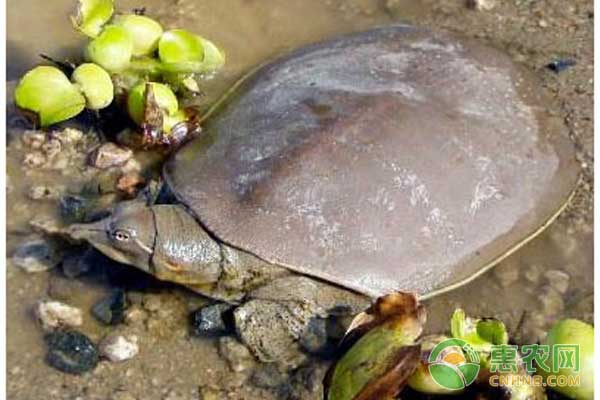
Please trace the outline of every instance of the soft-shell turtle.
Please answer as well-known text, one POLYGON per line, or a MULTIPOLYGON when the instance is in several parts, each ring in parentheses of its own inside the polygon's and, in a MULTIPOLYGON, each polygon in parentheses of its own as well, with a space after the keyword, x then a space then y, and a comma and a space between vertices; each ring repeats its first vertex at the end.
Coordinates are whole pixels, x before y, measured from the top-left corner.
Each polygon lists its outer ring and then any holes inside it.
POLYGON ((471 280, 528 241, 553 220, 567 202, 579 176, 572 145, 560 135, 558 124, 549 124, 537 85, 503 53, 480 44, 409 26, 387 26, 305 47, 262 67, 243 80, 215 106, 201 136, 180 149, 165 166, 164 177, 180 204, 149 206, 122 204, 104 221, 72 227, 73 236, 86 239, 110 257, 135 266, 165 280, 179 282, 207 296, 240 304, 235 312, 238 334, 262 360, 279 360, 313 325, 315 315, 326 317, 331 311, 354 312, 371 298, 396 290, 416 292, 425 298, 471 280))

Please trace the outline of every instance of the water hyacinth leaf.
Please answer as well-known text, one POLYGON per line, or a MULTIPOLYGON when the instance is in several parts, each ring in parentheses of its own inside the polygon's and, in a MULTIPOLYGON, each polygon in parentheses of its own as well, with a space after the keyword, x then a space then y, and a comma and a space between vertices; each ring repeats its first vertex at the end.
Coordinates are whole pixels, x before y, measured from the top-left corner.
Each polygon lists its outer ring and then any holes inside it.
POLYGON ((94 38, 98 36, 102 30, 103 26, 110 20, 114 12, 114 7, 113 0, 79 0, 75 16, 71 16, 71 20, 73 25, 77 30, 90 37, 94 38))
POLYGON ((386 400, 395 398, 414 371, 419 361, 421 350, 419 344, 415 344, 416 338, 420 335, 425 316, 424 310, 418 303, 413 295, 402 293, 397 293, 380 298, 368 311, 357 316, 344 340, 347 345, 349 341, 353 342, 347 351, 331 368, 326 377, 325 390, 327 400, 358 400, 377 399, 386 400))
POLYGON ((60 122, 64 121, 77 115, 85 108, 86 100, 75 85, 72 84, 63 72, 54 67, 48 66, 38 66, 25 74, 18 84, 15 90, 15 100, 18 107, 24 110, 27 110, 35 114, 40 126, 45 127, 60 122))
POLYGON ((127 30, 120 26, 114 25, 110 25, 105 27, 101 34, 87 45, 85 55, 87 59, 101 66, 109 72, 118 72, 124 70, 129 66, 131 58, 133 54, 133 41, 127 30))
POLYGON ((114 87, 110 75, 98 65, 91 63, 84 63, 76 68, 71 77, 72 82, 78 85, 81 91, 85 97, 87 102, 87 108, 94 110, 102 109, 106 107, 113 101, 114 93, 114 87))
POLYGON ((158 49, 159 59, 165 64, 170 64, 188 62, 201 62, 204 57, 204 48, 201 41, 194 34, 182 29, 174 29, 164 33, 160 39, 158 49))
POLYGON ((138 57, 148 55, 157 50, 159 41, 163 33, 163 28, 158 22, 146 16, 134 14, 118 15, 113 23, 124 28, 129 33, 133 40, 133 55, 138 57))
POLYGON ((214 43, 209 40, 199 37, 204 49, 204 57, 203 62, 205 70, 209 71, 212 70, 216 70, 220 68, 224 65, 225 61, 225 53, 217 47, 214 43))
POLYGON ((164 33, 159 43, 159 56, 165 71, 176 73, 202 73, 214 71, 222 66, 225 61, 225 55, 215 44, 208 40, 184 30, 176 29, 164 33))
POLYGON ((481 319, 468 317, 462 309, 456 309, 451 318, 451 333, 452 337, 464 340, 471 345, 475 350, 480 351, 489 352, 492 345, 505 344, 508 342, 508 335, 506 327, 502 321, 496 319, 490 318, 481 319))
POLYGON ((571 385, 555 386, 551 389, 570 398, 581 400, 590 400, 594 398, 594 327, 582 321, 574 319, 566 319, 558 322, 552 327, 545 339, 543 344, 551 346, 550 355, 547 362, 551 372, 546 371, 542 368, 538 368, 538 373, 547 378, 549 374, 567 377, 569 379, 579 379, 579 385, 571 385), (555 346, 562 346, 564 352, 570 351, 571 353, 562 353, 565 357, 569 357, 571 361, 570 365, 561 365, 560 360, 561 356, 558 352, 554 353, 555 346), (555 364, 559 367, 558 374, 551 370, 555 364), (579 368, 577 369, 576 361, 579 361, 579 368), (579 352, 577 356, 575 352, 579 352))
POLYGON ((151 98, 155 101, 157 106, 164 114, 173 116, 178 111, 179 106, 177 99, 172 90, 166 85, 155 82, 141 82, 131 89, 128 95, 127 105, 129 114, 133 121, 140 125, 145 122, 145 116, 147 105, 147 99, 151 98), (152 92, 147 94, 148 89, 152 92))

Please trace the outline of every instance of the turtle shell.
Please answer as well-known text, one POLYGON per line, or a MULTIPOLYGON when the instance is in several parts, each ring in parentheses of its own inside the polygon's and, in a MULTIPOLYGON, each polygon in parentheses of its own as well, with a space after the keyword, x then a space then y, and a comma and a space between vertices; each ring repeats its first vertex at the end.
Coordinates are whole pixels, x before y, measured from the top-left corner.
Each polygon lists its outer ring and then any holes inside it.
POLYGON ((350 35, 300 49, 261 67, 242 81, 220 103, 206 122, 203 134, 182 148, 165 166, 165 178, 178 197, 218 239, 273 263, 376 297, 397 289, 428 296, 470 280, 526 242, 553 220, 569 199, 579 174, 572 144, 560 134, 562 125, 546 115, 546 101, 539 93, 542 89, 504 54, 497 50, 469 41, 411 26, 395 25, 350 35))

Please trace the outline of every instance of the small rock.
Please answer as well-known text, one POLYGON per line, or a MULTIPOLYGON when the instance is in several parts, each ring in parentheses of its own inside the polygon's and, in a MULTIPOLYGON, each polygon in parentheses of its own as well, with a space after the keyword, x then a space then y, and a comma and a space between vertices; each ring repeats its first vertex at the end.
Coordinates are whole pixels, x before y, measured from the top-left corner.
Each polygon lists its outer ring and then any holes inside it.
POLYGON ((222 337, 219 341, 219 353, 228 363, 232 371, 237 372, 242 372, 252 368, 255 364, 255 360, 247 347, 234 338, 230 337, 222 337))
POLYGON ((489 11, 496 7, 496 1, 494 0, 467 0, 467 7, 468 7, 475 10, 482 11, 489 11))
POLYGON ((41 131, 30 130, 26 130, 21 136, 21 142, 27 147, 31 149, 40 149, 46 140, 46 134, 41 131))
POLYGON ((79 142, 83 139, 84 133, 77 129, 67 128, 61 131, 53 133, 53 137, 57 139, 64 145, 72 145, 79 142))
POLYGON ((90 156, 90 164, 95 167, 102 169, 105 169, 121 165, 128 161, 133 156, 132 150, 121 147, 109 142, 102 145, 92 152, 90 156))
POLYGON ((550 62, 547 66, 547 68, 558 74, 566 70, 571 67, 575 66, 576 65, 576 61, 572 59, 557 59, 550 62))
POLYGON ((136 356, 139 351, 139 347, 137 343, 138 340, 136 336, 125 337, 120 335, 109 335, 100 342, 99 347, 100 355, 108 359, 113 362, 122 362, 130 359, 136 356))
POLYGON ((42 150, 48 159, 52 159, 61 152, 62 146, 60 141, 56 139, 51 139, 47 141, 42 145, 42 150))
POLYGON ((508 287, 519 279, 519 268, 511 262, 506 262, 498 264, 494 270, 494 275, 497 279, 498 284, 503 288, 508 287))
POLYGON ((98 352, 96 346, 88 337, 77 331, 57 331, 46 336, 46 340, 49 350, 46 358, 49 365, 61 371, 72 374, 81 374, 95 368, 98 362, 98 352))
POLYGON ((64 189, 64 187, 52 187, 44 185, 35 185, 30 188, 28 193, 28 197, 33 200, 54 200, 59 198, 61 193, 64 189))
POLYGON ((134 197, 137 193, 143 186, 145 182, 144 177, 140 173, 136 172, 128 172, 119 177, 116 184, 117 190, 125 194, 130 197, 134 197))
POLYGON ((566 273, 560 270, 548 270, 544 275, 550 285, 560 293, 564 295, 567 291, 569 286, 570 276, 566 273))
POLYGON ((135 305, 126 310, 124 320, 127 325, 133 326, 137 326, 141 325, 145 322, 148 317, 146 311, 139 306, 135 305))
POLYGON ((30 273, 46 271, 55 267, 60 262, 60 255, 56 249, 46 240, 42 238, 36 238, 19 245, 12 257, 12 262, 17 266, 30 273))
POLYGON ((45 156, 40 152, 38 151, 37 151, 25 154, 23 161, 23 163, 26 167, 33 168, 31 169, 39 168, 46 164, 47 160, 45 156))
POLYGON ((83 319, 81 310, 58 301, 39 301, 34 310, 36 316, 40 322, 44 330, 49 331, 59 328, 81 326, 83 322, 83 319))
POLYGON ((59 206, 61 217, 67 222, 81 222, 85 219, 86 213, 88 207, 88 203, 86 199, 79 196, 68 195, 64 196, 60 199, 59 206))
POLYGON ((215 336, 227 334, 231 329, 233 323, 232 306, 225 303, 217 303, 203 307, 192 313, 191 317, 192 333, 198 336, 215 336))
POLYGON ((94 305, 92 309, 92 314, 100 321, 107 325, 115 325, 124 321, 125 315, 125 311, 128 306, 127 296, 123 290, 115 290, 114 292, 94 305))

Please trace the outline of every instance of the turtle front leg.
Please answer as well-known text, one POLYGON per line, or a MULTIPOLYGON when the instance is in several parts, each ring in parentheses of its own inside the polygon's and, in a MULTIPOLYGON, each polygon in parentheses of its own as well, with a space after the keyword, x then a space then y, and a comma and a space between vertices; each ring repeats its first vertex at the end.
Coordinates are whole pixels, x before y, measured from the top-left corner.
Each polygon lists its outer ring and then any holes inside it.
POLYGON ((345 331, 344 321, 368 306, 370 300, 366 297, 347 290, 300 275, 293 275, 276 279, 249 294, 246 302, 235 309, 234 314, 236 330, 239 338, 261 362, 274 362, 291 369, 297 367, 305 361, 309 353, 326 355, 339 338, 334 331, 341 333, 345 331), (342 323, 340 329, 335 329, 334 325, 342 323))

